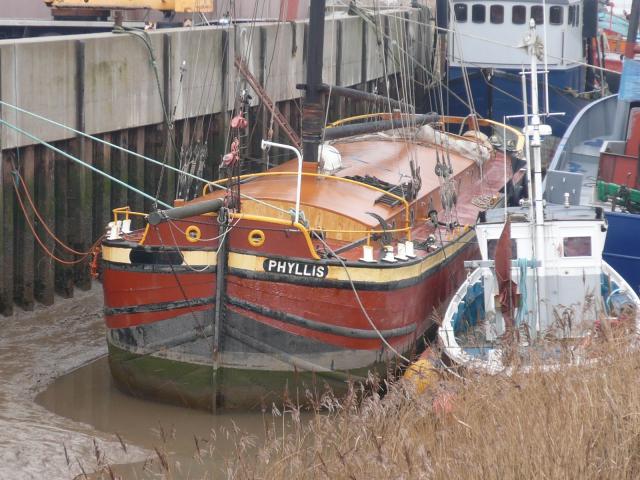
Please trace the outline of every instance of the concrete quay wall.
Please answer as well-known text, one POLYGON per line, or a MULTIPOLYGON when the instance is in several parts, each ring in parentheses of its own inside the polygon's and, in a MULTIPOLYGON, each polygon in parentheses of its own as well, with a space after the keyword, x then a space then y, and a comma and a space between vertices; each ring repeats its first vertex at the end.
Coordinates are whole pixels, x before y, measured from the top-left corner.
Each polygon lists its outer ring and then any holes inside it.
MULTIPOLYGON (((115 33, 0 41, 0 99, 91 134, 101 133, 162 123, 164 119, 162 102, 176 120, 223 112, 233 108, 239 79, 233 66, 235 56, 245 58, 250 70, 262 83, 273 100, 277 102, 294 99, 301 96, 295 85, 303 82, 306 66, 305 42, 307 25, 305 21, 263 24, 255 26, 183 28, 152 31, 147 34, 115 33)), ((397 53, 400 46, 407 47, 411 56, 424 65, 428 64, 431 35, 420 35, 418 21, 424 21, 424 10, 412 9, 388 12, 375 19, 380 28, 356 16, 341 15, 326 20, 323 81, 336 85, 353 86, 398 73, 408 68, 397 53)), ((73 133, 0 107, 1 117, 48 142, 74 138, 73 133)), ((33 144, 32 140, 3 127, 0 138, 2 150, 33 144)))

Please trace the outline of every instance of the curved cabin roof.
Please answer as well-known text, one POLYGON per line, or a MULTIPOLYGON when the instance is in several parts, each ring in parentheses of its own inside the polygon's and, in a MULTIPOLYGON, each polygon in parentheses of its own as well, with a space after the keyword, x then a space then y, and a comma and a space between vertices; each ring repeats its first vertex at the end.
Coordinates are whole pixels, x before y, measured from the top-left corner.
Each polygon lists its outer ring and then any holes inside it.
MULTIPOLYGON (((439 189, 439 181, 434 171, 436 164, 436 151, 433 147, 401 140, 367 137, 367 139, 333 143, 342 156, 342 168, 333 176, 348 177, 369 175, 395 185, 411 180, 410 158, 414 159, 421 171, 422 185, 417 199, 425 198, 439 189)), ((357 185, 328 178, 303 176, 302 182, 301 207, 310 219, 317 220, 318 211, 323 211, 351 219, 364 226, 375 227, 379 222, 366 212, 373 212, 388 220, 403 210, 401 205, 393 207, 374 202, 384 194, 377 191, 357 185)), ((293 208, 295 204, 296 186, 296 174, 284 176, 269 176, 257 177, 242 184, 241 192, 245 195, 278 205, 293 208)), ((451 151, 449 155, 456 176, 470 169, 475 172, 475 162, 451 151)), ((297 160, 292 160, 269 170, 271 172, 297 172, 297 160)), ((243 198, 243 211, 253 214, 253 209, 261 206, 243 198)), ((279 216, 276 210, 270 209, 270 215, 279 216)), ((206 197, 219 196, 222 194, 215 192, 206 197)), ((267 213, 262 208, 260 213, 267 213)), ((433 201, 439 203, 439 198, 433 201)))

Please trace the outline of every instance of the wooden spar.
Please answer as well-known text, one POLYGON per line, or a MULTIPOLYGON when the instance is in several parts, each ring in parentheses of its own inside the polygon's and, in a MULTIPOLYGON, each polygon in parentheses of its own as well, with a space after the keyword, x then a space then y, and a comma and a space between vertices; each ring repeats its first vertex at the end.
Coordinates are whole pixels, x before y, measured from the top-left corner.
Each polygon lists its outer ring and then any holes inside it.
POLYGON ((216 279, 215 306, 213 323, 212 366, 213 370, 212 374, 213 388, 212 408, 215 414, 218 402, 219 386, 222 382, 218 375, 221 374, 220 367, 220 342, 222 322, 224 321, 226 309, 226 275, 228 260, 228 245, 229 241, 226 229, 230 227, 226 223, 220 225, 220 229, 225 230, 225 234, 220 238, 216 259, 217 263, 216 270, 216 279))
MULTIPOLYGON (((380 95, 351 88, 333 85, 332 86, 323 83, 318 88, 324 93, 329 93, 343 97, 364 101, 377 105, 381 105, 385 107, 391 106, 391 108, 404 110, 405 111, 410 111, 414 110, 412 106, 403 102, 380 95)), ((306 89, 306 85, 298 85, 297 88, 302 90, 306 89)))
POLYGON ((322 80, 325 9, 325 0, 314 0, 310 5, 310 12, 307 63, 307 86, 303 104, 302 130, 303 134, 303 159, 308 162, 317 162, 318 152, 318 147, 321 141, 324 116, 322 106, 322 98, 320 87, 322 80))
POLYGON ((415 125, 421 125, 437 121, 441 118, 439 115, 431 114, 424 114, 422 115, 416 115, 410 120, 398 118, 400 119, 385 120, 348 125, 334 127, 326 130, 324 136, 325 140, 333 140, 356 135, 360 135, 398 128, 406 127, 408 124, 415 125))
POLYGON ((207 200, 199 202, 190 203, 186 205, 165 210, 160 210, 149 214, 147 220, 150 225, 157 225, 166 220, 177 220, 212 212, 217 212, 222 207, 224 202, 221 198, 211 200, 207 200))

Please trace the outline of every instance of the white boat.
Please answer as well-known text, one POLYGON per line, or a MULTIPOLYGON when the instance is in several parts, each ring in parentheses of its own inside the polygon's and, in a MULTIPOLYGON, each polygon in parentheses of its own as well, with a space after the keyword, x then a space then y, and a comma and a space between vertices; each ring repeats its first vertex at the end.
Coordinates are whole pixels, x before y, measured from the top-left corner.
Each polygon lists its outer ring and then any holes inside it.
MULTIPOLYGON (((438 335, 445 355, 453 364, 492 374, 503 372, 510 373, 516 368, 528 370, 535 366, 544 370, 557 368, 561 365, 591 362, 597 358, 597 338, 612 335, 634 343, 640 332, 640 300, 632 288, 601 256, 608 226, 602 208, 574 206, 568 201, 563 205, 545 205, 542 199, 540 145, 542 136, 550 134, 550 128, 541 123, 538 108, 537 88, 531 88, 532 112, 529 116, 525 108, 525 131, 532 153, 527 152, 527 165, 533 156, 534 200, 519 207, 489 211, 480 217, 476 229, 482 260, 466 262, 467 267, 475 268, 455 294, 445 313, 438 335)), ((530 85, 537 86, 537 67, 535 55, 531 55, 530 85)), ((532 22, 528 38, 535 39, 535 26, 532 22)), ((528 48, 533 50, 533 41, 528 48)))

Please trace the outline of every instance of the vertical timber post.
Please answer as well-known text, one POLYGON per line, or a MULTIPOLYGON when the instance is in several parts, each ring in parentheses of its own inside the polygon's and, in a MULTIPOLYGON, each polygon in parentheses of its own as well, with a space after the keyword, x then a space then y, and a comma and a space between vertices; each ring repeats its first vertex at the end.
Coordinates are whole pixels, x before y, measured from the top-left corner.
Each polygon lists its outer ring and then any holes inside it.
MULTIPOLYGON (((112 154, 112 161, 111 165, 112 169, 112 175, 117 178, 126 183, 129 183, 127 161, 128 155, 126 152, 119 150, 115 150, 112 154)), ((112 183, 112 203, 117 207, 123 207, 127 205, 128 197, 128 189, 115 183, 112 183)), ((128 150, 129 148, 129 134, 128 130, 122 130, 116 134, 116 144, 121 147, 128 150)))
MULTIPOLYGON (((145 138, 145 155, 156 160, 161 161, 163 157, 163 149, 162 151, 164 129, 161 123, 147 127, 145 138)), ((161 167, 155 164, 148 162, 144 162, 144 190, 148 193, 154 196, 159 195, 159 174, 161 167)), ((154 207, 150 199, 144 199, 144 210, 149 211, 154 207)))
MULTIPOLYGON (((111 180, 99 175, 94 175, 94 190, 94 219, 93 238, 97 238, 103 234, 107 225, 111 221, 111 180)), ((111 159, 112 147, 104 144, 96 146, 95 159, 95 166, 108 174, 111 174, 111 159)), ((111 134, 105 134, 102 139, 107 142, 111 142, 112 138, 111 134)))
MULTIPOLYGON (((144 173, 145 161, 138 157, 132 155, 128 155, 128 174, 130 184, 139 189, 145 191, 144 173)), ((132 143, 132 150, 139 154, 144 155, 145 139, 145 127, 139 127, 133 130, 134 136, 132 143)), ((128 190, 128 196, 129 200, 128 203, 133 211, 142 212, 144 207, 144 197, 135 192, 128 190)))
MULTIPOLYGON (((93 243, 91 222, 93 202, 92 198, 93 188, 92 172, 83 166, 74 162, 69 165, 69 189, 71 197, 75 199, 75 204, 69 210, 72 222, 69 229, 69 238, 74 249, 81 252, 87 252, 93 243)), ((81 131, 85 131, 85 113, 84 109, 85 99, 85 43, 82 39, 75 43, 76 49, 76 128, 81 131)), ((73 266, 75 285, 83 290, 91 289, 90 260, 89 257, 73 266)), ((89 164, 93 164, 93 141, 78 135, 73 143, 77 144, 78 158, 89 164)))
MULTIPOLYGON (((38 166, 38 174, 35 180, 35 200, 37 208, 51 231, 55 231, 55 193, 54 189, 55 179, 55 156, 53 151, 45 147, 40 147, 36 158, 38 166)), ((42 304, 48 306, 54 304, 54 261, 39 245, 35 258, 35 269, 34 292, 35 299, 42 304)), ((55 246, 55 240, 46 233, 43 226, 39 225, 37 229, 38 235, 49 251, 54 252, 55 246)))
MULTIPOLYGON (((69 223, 68 206, 69 193, 68 186, 68 174, 70 161, 65 157, 57 153, 55 155, 55 214, 56 236, 63 242, 68 243, 68 227, 69 223)), ((73 295, 73 289, 72 270, 68 265, 57 263, 55 265, 55 291, 64 298, 71 298, 73 295)), ((63 254, 64 258, 69 258, 69 255, 63 254)))
MULTIPOLYGON (((14 283, 14 302, 25 310, 30 311, 34 309, 34 281, 33 277, 34 267, 34 237, 28 224, 34 226, 34 213, 26 198, 26 194, 20 182, 15 178, 24 209, 18 207, 14 233, 15 245, 14 269, 15 274, 14 283)), ((30 195, 34 193, 34 177, 35 147, 31 145, 23 148, 18 168, 30 195)))
POLYGON ((14 193, 12 185, 12 177, 11 172, 12 168, 11 159, 11 154, 6 151, 0 151, 0 187, 0 216, 2 220, 0 228, 0 257, 2 268, 0 271, 0 313, 6 316, 13 315, 13 264, 14 250, 13 233, 14 211, 14 193))
MULTIPOLYGON (((173 101, 172 88, 172 39, 170 34, 163 34, 163 99, 168 116, 172 110, 173 101)), ((166 121, 172 122, 173 119, 164 119, 164 144, 163 160, 168 165, 176 167, 178 153, 176 150, 176 135, 171 123, 167 126, 166 121)), ((162 174, 164 182, 161 191, 160 198, 171 205, 175 197, 176 183, 176 174, 173 170, 164 169, 162 174)))

